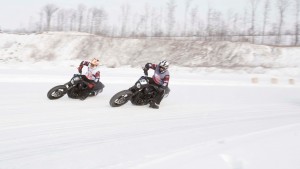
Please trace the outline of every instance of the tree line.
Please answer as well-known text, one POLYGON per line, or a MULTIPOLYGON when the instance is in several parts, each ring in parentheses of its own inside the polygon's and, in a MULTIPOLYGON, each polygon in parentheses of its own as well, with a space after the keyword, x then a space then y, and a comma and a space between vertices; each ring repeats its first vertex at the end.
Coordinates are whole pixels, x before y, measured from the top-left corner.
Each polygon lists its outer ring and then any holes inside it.
POLYGON ((197 38, 208 41, 220 40, 239 41, 246 41, 257 44, 278 44, 299 45, 299 30, 300 0, 247 0, 246 7, 239 11, 229 10, 226 14, 210 6, 205 14, 200 13, 199 6, 195 5, 192 0, 185 0, 184 7, 184 13, 180 15, 176 11, 178 7, 176 0, 169 0, 158 9, 147 4, 144 5, 142 12, 138 13, 132 9, 130 4, 124 4, 120 6, 119 11, 117 19, 110 16, 105 8, 99 8, 95 7, 89 8, 83 4, 78 5, 76 9, 65 9, 53 4, 46 4, 40 11, 38 21, 30 23, 30 29, 36 32, 53 31, 74 31, 112 37, 190 37, 197 38))

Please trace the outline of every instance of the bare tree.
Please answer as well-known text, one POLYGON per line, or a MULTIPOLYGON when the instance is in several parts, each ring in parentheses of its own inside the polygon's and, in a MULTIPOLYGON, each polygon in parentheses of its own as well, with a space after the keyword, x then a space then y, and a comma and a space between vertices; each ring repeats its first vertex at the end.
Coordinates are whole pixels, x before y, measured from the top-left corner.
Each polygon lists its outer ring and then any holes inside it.
POLYGON ((188 34, 192 36, 195 34, 195 25, 197 25, 198 11, 198 6, 197 6, 193 8, 190 13, 191 21, 190 19, 191 23, 191 29, 188 34))
POLYGON ((90 18, 88 19, 90 19, 89 23, 90 21, 89 28, 89 33, 92 34, 94 33, 94 22, 95 12, 95 8, 91 8, 90 11, 90 18))
POLYGON ((143 31, 142 28, 144 24, 145 20, 144 16, 142 15, 140 15, 136 13, 132 18, 132 22, 131 25, 132 27, 130 33, 131 31, 130 36, 135 36, 142 35, 143 31))
POLYGON ((51 22, 53 14, 58 10, 58 7, 56 5, 52 4, 47 4, 43 9, 46 14, 47 26, 47 31, 49 31, 51 26, 51 22))
POLYGON ((208 35, 209 38, 212 34, 212 28, 211 24, 212 20, 212 14, 213 10, 210 8, 208 9, 207 18, 207 26, 206 31, 208 35))
POLYGON ((158 28, 158 23, 157 12, 155 8, 151 8, 151 11, 150 18, 151 16, 150 21, 150 36, 155 36, 155 34, 158 28))
POLYGON ((175 0, 169 0, 167 3, 167 16, 166 20, 167 28, 167 36, 171 36, 173 31, 174 26, 176 21, 175 18, 175 11, 176 7, 175 0))
POLYGON ((197 17, 198 22, 196 26, 197 26, 196 35, 199 36, 204 36, 205 32, 205 26, 204 21, 202 21, 200 17, 197 17))
POLYGON ((84 13, 86 10, 86 6, 82 4, 80 4, 79 6, 78 4, 77 11, 78 18, 77 16, 78 20, 78 32, 81 32, 82 31, 82 27, 83 23, 84 13))
POLYGON ((38 27, 38 31, 41 32, 43 31, 43 26, 44 14, 42 10, 40 13, 39 11, 39 22, 37 26, 38 27))
POLYGON ((162 31, 162 14, 163 12, 161 8, 160 11, 161 12, 157 12, 155 8, 152 8, 151 17, 151 36, 162 36, 163 32, 162 31))
POLYGON ((148 29, 149 15, 149 6, 147 3, 145 6, 144 21, 145 19, 144 26, 144 33, 147 37, 148 33, 148 29))
POLYGON ((239 29, 238 31, 237 26, 239 19, 239 14, 237 13, 236 12, 233 16, 233 32, 235 32, 235 34, 239 34, 239 29))
POLYGON ((286 11, 288 8, 290 4, 290 1, 288 0, 277 0, 277 6, 279 14, 279 21, 278 28, 277 37, 277 41, 276 41, 278 45, 281 41, 282 28, 284 23, 284 22, 286 11))
POLYGON ((187 27, 187 23, 188 17, 187 16, 189 15, 187 15, 189 11, 189 10, 192 0, 185 0, 185 7, 184 22, 184 31, 183 29, 184 33, 183 31, 184 36, 186 36, 187 27))
POLYGON ((71 10, 70 9, 68 13, 69 13, 70 24, 69 22, 70 26, 69 24, 70 27, 69 28, 70 31, 74 31, 75 24, 76 18, 76 11, 72 9, 71 10))
POLYGON ((262 42, 260 43, 264 44, 265 37, 266 27, 267 26, 270 12, 270 0, 265 0, 264 5, 263 21, 262 37, 262 42))
POLYGON ((227 40, 231 41, 233 36, 235 35, 239 35, 240 31, 238 28, 239 16, 239 14, 234 12, 235 11, 229 10, 227 16, 228 14, 227 18, 227 22, 224 22, 223 25, 222 33, 223 37, 223 40, 227 40), (228 35, 230 36, 227 36, 228 35))
POLYGON ((121 36, 124 37, 127 31, 127 24, 129 20, 130 8, 131 7, 127 4, 123 4, 121 7, 121 36))
POLYGON ((295 19, 296 17, 295 26, 295 45, 298 45, 299 39, 298 34, 299 36, 299 28, 300 24, 299 21, 300 7, 300 0, 295 0, 296 6, 295 5, 296 10, 295 15, 296 15, 295 19))
POLYGON ((103 22, 107 19, 107 15, 105 11, 103 10, 105 9, 98 8, 94 8, 92 14, 92 18, 91 22, 92 22, 91 26, 90 33, 100 34, 104 34, 102 33, 103 29, 102 31, 103 26, 103 22))
POLYGON ((243 35, 248 35, 249 34, 248 31, 248 17, 247 19, 248 13, 248 11, 245 7, 243 17, 243 35))
POLYGON ((250 33, 252 36, 252 43, 254 43, 255 28, 256 14, 256 13, 258 6, 260 0, 248 0, 250 1, 251 15, 251 24, 250 33))
POLYGON ((60 9, 57 13, 57 18, 56 16, 57 22, 56 30, 59 31, 65 31, 66 19, 67 19, 66 14, 67 13, 64 9, 60 9))
POLYGON ((92 14, 93 10, 92 8, 89 8, 87 12, 86 19, 86 29, 85 27, 86 32, 91 33, 91 29, 92 21, 91 22, 92 18, 92 14))
POLYGON ((214 37, 219 38, 218 36, 221 35, 222 26, 223 22, 221 18, 222 15, 221 12, 218 11, 210 8, 208 11, 207 18, 207 31, 206 29, 209 38, 213 40, 214 40, 214 37))
POLYGON ((146 4, 144 10, 144 14, 140 15, 135 15, 133 21, 134 23, 136 19, 138 21, 132 25, 136 25, 134 30, 133 34, 140 36, 148 36, 148 28, 149 12, 149 8, 148 4, 146 4))

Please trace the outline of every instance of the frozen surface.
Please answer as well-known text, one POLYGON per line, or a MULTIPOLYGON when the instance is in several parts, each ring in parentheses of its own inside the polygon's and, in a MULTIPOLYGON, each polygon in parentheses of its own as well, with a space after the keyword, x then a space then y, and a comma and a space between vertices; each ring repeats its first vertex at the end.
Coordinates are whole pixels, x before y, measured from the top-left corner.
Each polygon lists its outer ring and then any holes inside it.
POLYGON ((130 103, 118 108, 111 108, 108 103, 112 95, 121 90, 129 88, 139 77, 142 73, 141 69, 124 67, 114 69, 101 67, 101 80, 106 86, 100 95, 88 98, 84 101, 70 99, 66 96, 58 100, 48 100, 46 94, 50 88, 68 81, 76 70, 75 66, 63 66, 59 63, 31 64, 4 64, 0 67, 0 169, 7 169, 164 169, 299 169, 300 163, 300 84, 291 85, 287 83, 287 77, 278 77, 280 83, 272 85, 269 81, 273 74, 257 75, 235 73, 212 73, 180 68, 171 68, 170 96, 163 100, 159 110, 152 109, 147 106, 135 106, 130 103), (250 80, 254 75, 262 80, 257 84, 252 84, 250 80))

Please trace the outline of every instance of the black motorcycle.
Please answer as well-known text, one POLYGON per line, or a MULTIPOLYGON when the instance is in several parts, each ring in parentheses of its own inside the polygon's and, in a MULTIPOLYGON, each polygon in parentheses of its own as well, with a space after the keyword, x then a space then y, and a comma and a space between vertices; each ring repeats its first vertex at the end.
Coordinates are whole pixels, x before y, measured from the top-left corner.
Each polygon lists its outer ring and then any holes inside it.
MULTIPOLYGON (((143 76, 139 78, 139 80, 135 83, 136 84, 127 90, 124 90, 117 93, 110 99, 110 105, 113 107, 118 107, 123 105, 129 101, 130 100, 132 104, 137 105, 145 105, 149 103, 157 96, 158 92, 158 87, 149 83, 149 77, 145 76, 143 76)), ((165 97, 167 97, 170 91, 168 87, 167 89, 164 96, 165 97)))
MULTIPOLYGON (((51 100, 58 99, 62 97, 66 94, 67 94, 69 98, 77 99, 80 98, 83 92, 88 89, 88 83, 83 79, 87 78, 83 75, 78 74, 74 74, 74 75, 71 80, 63 85, 60 85, 56 86, 49 90, 48 94, 47 92, 47 97, 51 100)), ((101 89, 95 90, 90 91, 90 96, 96 96, 97 94, 102 92, 103 90, 104 85, 100 82, 103 87, 101 89)))

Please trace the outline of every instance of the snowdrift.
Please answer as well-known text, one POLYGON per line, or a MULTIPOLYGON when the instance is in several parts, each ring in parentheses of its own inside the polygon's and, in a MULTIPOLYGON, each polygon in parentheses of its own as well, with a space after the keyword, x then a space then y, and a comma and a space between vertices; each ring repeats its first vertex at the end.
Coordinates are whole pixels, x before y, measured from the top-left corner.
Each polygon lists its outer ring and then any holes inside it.
POLYGON ((210 67, 236 69, 237 68, 295 68, 300 66, 300 47, 279 47, 256 45, 245 43, 219 42, 206 42, 189 39, 174 40, 159 38, 138 39, 126 38, 112 38, 104 37, 83 33, 74 33, 48 32, 50 33, 17 35, 18 34, 0 34, 0 56, 2 62, 19 61, 21 62, 26 61, 58 61, 78 59, 83 59, 95 57, 100 57, 103 64, 109 67, 118 67, 123 65, 140 66, 147 62, 157 62, 162 59, 167 59, 171 61, 172 65, 188 67, 210 67))

